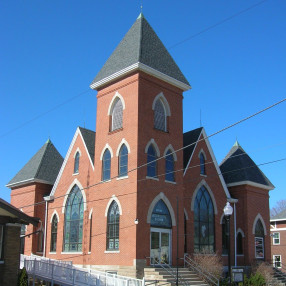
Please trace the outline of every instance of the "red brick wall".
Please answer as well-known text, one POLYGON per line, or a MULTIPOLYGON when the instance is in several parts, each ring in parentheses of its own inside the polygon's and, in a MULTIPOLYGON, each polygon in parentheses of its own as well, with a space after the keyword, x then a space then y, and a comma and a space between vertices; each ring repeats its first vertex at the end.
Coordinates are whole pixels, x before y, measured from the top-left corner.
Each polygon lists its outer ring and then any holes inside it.
POLYGON ((286 222, 284 221, 278 221, 276 222, 271 222, 271 226, 272 224, 275 228, 270 227, 271 231, 272 236, 273 234, 277 232, 280 233, 280 244, 276 245, 273 244, 273 237, 271 237, 271 258, 273 261, 273 256, 276 255, 281 255, 281 261, 284 266, 286 262, 286 222))

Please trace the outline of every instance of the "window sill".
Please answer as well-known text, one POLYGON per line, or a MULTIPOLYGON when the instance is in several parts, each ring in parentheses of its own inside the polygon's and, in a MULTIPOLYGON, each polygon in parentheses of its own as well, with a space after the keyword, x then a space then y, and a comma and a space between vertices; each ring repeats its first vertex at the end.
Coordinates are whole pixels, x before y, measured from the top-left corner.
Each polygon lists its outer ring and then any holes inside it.
POLYGON ((120 251, 118 250, 108 250, 104 251, 104 253, 120 253, 120 251))
POLYGON ((111 182, 111 179, 107 180, 102 181, 104 180, 102 180, 101 183, 106 183, 111 182))
POLYGON ((61 254, 70 254, 68 255, 73 254, 83 254, 83 252, 61 252, 61 254))
POLYGON ((129 177, 127 176, 123 176, 121 177, 117 177, 116 180, 120 180, 127 179, 129 177))
POLYGON ((49 252, 49 254, 57 254, 57 252, 49 252))
POLYGON ((175 181, 171 181, 165 180, 166 183, 175 184, 177 183, 175 181))
POLYGON ((244 257, 244 254, 237 254, 237 257, 244 257))
POLYGON ((146 179, 151 179, 152 180, 159 181, 159 178, 155 177, 146 176, 146 179))
POLYGON ((109 135, 119 132, 123 130, 123 127, 117 129, 110 131, 109 131, 108 135, 109 135))
POLYGON ((154 130, 167 134, 170 132, 168 130, 164 130, 153 127, 154 129, 154 130))
POLYGON ((4 261, 0 261, 0 264, 4 264, 4 261))
POLYGON ((74 172, 72 176, 76 176, 79 175, 79 172, 75 173, 74 172))
POLYGON ((91 254, 90 250, 88 253, 89 254, 91 254))
POLYGON ((208 177, 207 176, 206 174, 200 174, 200 176, 204 177, 208 177))

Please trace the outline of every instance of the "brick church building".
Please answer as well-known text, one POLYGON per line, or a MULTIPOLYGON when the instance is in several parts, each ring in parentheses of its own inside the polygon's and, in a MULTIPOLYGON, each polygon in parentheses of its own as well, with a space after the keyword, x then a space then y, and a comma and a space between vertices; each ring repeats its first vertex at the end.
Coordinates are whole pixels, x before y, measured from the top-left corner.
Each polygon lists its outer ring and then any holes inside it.
POLYGON ((97 107, 96 132, 78 127, 66 155, 63 159, 49 139, 43 146, 7 185, 11 190, 11 203, 18 208, 28 205, 23 211, 41 219, 42 224, 36 228, 31 226, 24 230, 26 234, 39 230, 35 234, 25 238, 24 254, 36 254, 60 260, 72 260, 74 264, 131 276, 142 277, 145 265, 164 263, 176 265, 177 258, 183 258, 185 253, 217 253, 227 266, 226 230, 223 209, 228 201, 234 210, 231 220, 231 265, 251 265, 254 260, 270 260, 269 191, 274 187, 237 141, 219 166, 205 131, 203 127, 183 133, 183 92, 191 88, 189 83, 144 16, 140 15, 93 80, 90 87, 97 91, 97 107))

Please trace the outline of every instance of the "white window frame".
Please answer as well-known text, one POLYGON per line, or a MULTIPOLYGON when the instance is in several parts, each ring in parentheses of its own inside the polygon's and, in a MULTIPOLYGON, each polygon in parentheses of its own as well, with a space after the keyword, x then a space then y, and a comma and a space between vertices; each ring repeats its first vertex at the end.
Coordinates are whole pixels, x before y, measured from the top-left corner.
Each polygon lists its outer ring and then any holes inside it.
POLYGON ((273 267, 277 268, 282 268, 282 255, 273 255, 273 267), (281 263, 280 264, 280 266, 278 266, 280 267, 276 266, 276 263, 275 257, 279 257, 280 260, 276 262, 281 263))
POLYGON ((273 235, 273 245, 280 245, 280 232, 274 232, 273 235), (278 238, 275 237, 276 234, 278 234, 278 238), (278 242, 275 242, 275 240, 278 240, 278 242))

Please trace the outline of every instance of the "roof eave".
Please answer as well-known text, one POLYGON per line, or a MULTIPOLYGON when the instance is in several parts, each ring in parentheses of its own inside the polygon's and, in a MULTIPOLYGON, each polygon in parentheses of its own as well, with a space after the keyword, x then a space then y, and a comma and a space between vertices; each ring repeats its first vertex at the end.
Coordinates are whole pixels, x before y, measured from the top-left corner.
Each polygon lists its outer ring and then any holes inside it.
POLYGON ((281 221, 285 221, 286 219, 286 218, 282 218, 276 219, 272 218, 271 220, 270 218, 270 222, 281 221))
POLYGON ((176 79, 156 70, 142 63, 138 62, 121 70, 111 75, 91 84, 90 87, 95 90, 103 86, 109 82, 113 81, 133 72, 137 70, 142 71, 157 78, 169 83, 183 90, 184 91, 191 89, 191 86, 176 79))
POLYGON ((231 187, 243 185, 249 185, 255 187, 264 189, 269 191, 274 189, 274 185, 268 186, 261 184, 250 181, 239 181, 241 182, 236 182, 227 184, 227 187, 231 187))
POLYGON ((42 180, 34 178, 30 178, 30 179, 25 180, 13 183, 7 184, 6 187, 11 188, 32 183, 42 183, 44 184, 53 185, 53 182, 48 181, 44 180, 42 180))

